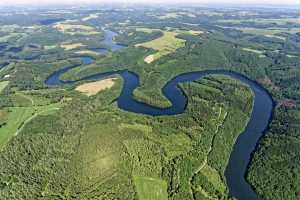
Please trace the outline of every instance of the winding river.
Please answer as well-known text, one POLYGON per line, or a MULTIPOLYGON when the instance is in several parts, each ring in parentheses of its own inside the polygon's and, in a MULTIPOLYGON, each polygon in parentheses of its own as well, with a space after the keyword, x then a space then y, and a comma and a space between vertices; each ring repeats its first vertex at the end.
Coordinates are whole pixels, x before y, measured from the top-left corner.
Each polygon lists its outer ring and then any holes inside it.
MULTIPOLYGON (((251 155, 254 151, 260 138, 264 135, 265 131, 268 127, 273 114, 273 100, 269 93, 261 86, 256 82, 251 80, 245 76, 236 72, 223 70, 209 70, 192 72, 181 74, 168 81, 162 90, 163 94, 172 104, 170 107, 164 108, 155 107, 135 100, 133 96, 133 92, 139 85, 139 79, 138 75, 127 70, 109 72, 96 74, 74 81, 63 81, 59 79, 62 74, 79 65, 75 65, 58 70, 49 76, 45 82, 47 85, 54 86, 77 82, 84 80, 98 80, 113 75, 118 74, 124 79, 124 83, 122 91, 117 101, 119 108, 131 112, 139 113, 153 116, 170 115, 180 114, 184 112, 188 101, 183 92, 176 86, 180 83, 197 80, 209 75, 225 75, 239 80, 250 87, 254 95, 254 103, 251 117, 243 133, 240 134, 234 146, 234 148, 230 156, 229 162, 225 172, 226 181, 229 188, 229 195, 235 197, 239 200, 262 200, 255 192, 245 178, 247 171, 248 165, 251 159, 251 155)), ((114 36, 113 32, 108 32, 109 37, 104 40, 106 44, 111 44, 112 50, 116 50, 125 47, 120 45, 116 47, 113 41, 114 36)), ((93 63, 93 59, 86 57, 82 57, 82 63, 85 65, 93 63)))

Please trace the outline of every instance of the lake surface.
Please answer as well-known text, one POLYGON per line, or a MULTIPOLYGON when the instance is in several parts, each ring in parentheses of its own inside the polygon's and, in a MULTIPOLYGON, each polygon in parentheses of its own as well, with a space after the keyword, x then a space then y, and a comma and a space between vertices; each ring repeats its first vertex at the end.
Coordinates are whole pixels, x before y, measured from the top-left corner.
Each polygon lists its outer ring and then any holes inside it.
POLYGON ((108 50, 114 51, 128 47, 125 45, 119 44, 115 42, 114 41, 114 37, 117 36, 117 33, 114 32, 106 29, 104 29, 104 40, 101 41, 101 45, 102 44, 107 48, 92 48, 88 49, 91 50, 101 54, 106 54, 110 51, 108 50))
POLYGON ((6 50, 8 52, 18 53, 22 51, 23 51, 23 47, 11 47, 6 50))
MULTIPOLYGON (((155 107, 136 100, 133 96, 133 92, 139 85, 139 78, 137 74, 126 70, 95 74, 75 81, 63 81, 59 78, 62 74, 75 67, 80 65, 63 68, 57 71, 49 76, 45 83, 52 86, 60 85, 69 83, 73 83, 84 80, 96 80, 105 78, 109 76, 117 74, 121 76, 124 80, 123 88, 117 102, 119 108, 131 112, 149 115, 153 116, 172 115, 180 114, 184 112, 188 102, 186 97, 183 92, 177 87, 179 83, 194 81, 209 75, 225 75, 239 80, 250 87, 254 95, 254 103, 251 117, 246 127, 244 132, 240 134, 235 144, 227 167, 225 173, 226 181, 229 188, 229 195, 235 197, 239 200, 262 200, 260 198, 246 181, 245 176, 247 172, 247 167, 251 159, 251 155, 254 151, 260 138, 264 135, 265 131, 268 127, 273 114, 273 102, 272 98, 266 90, 256 82, 251 80, 245 76, 236 72, 221 70, 209 70, 192 72, 181 74, 168 81, 162 89, 163 94, 172 104, 170 107, 164 108, 155 107)), ((93 59, 86 57, 82 57, 82 64, 91 64, 93 59)), ((106 41, 113 41, 114 34, 109 34, 110 38, 106 41)), ((124 46, 112 47, 112 49, 117 49, 124 48, 124 46)))
POLYGON ((2 51, 6 49, 8 45, 7 43, 0 43, 0 51, 2 51))
POLYGON ((127 46, 120 44, 116 43, 114 40, 114 39, 118 34, 110 30, 104 29, 104 39, 101 43, 110 48, 112 50, 110 51, 115 51, 121 49, 128 47, 127 46))

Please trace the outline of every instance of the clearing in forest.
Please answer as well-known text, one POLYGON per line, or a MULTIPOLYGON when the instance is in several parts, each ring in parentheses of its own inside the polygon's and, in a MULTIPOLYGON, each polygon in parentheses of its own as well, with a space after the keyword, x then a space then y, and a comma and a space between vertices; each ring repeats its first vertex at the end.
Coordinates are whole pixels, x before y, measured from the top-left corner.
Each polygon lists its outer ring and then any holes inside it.
POLYGON ((144 60, 146 63, 150 63, 156 60, 165 55, 167 55, 176 51, 177 49, 185 46, 185 40, 175 37, 180 33, 175 32, 165 31, 163 31, 163 36, 160 37, 151 41, 135 45, 137 46, 135 47, 141 47, 150 48, 156 50, 157 52, 151 55, 147 56, 144 60))
POLYGON ((90 14, 89 16, 82 18, 82 21, 87 21, 93 19, 97 19, 99 17, 98 14, 90 14))
POLYGON ((114 84, 115 82, 113 81, 117 78, 108 78, 110 79, 106 79, 98 81, 87 83, 85 83, 81 85, 77 86, 75 90, 83 93, 88 96, 90 96, 94 95, 103 90, 111 88, 114 84))
POLYGON ((34 108, 32 107, 12 107, 10 108, 4 109, 0 111, 1 112, 0 117, 0 121, 1 125, 0 130, 0 147, 2 148, 18 130, 24 121, 34 114, 34 108))
POLYGON ((4 81, 0 82, 0 94, 2 92, 9 83, 9 81, 4 81))
POLYGON ((248 48, 243 48, 242 50, 249 52, 256 53, 254 54, 259 54, 259 57, 266 57, 266 56, 262 54, 266 52, 265 51, 259 50, 248 48))
POLYGON ((12 101, 14 105, 13 107, 8 107, 0 110, 0 148, 2 148, 13 136, 18 134, 24 127, 28 123, 32 120, 39 115, 46 115, 55 111, 59 109, 63 105, 60 103, 52 103, 45 102, 40 105, 36 105, 43 102, 36 102, 34 97, 23 93, 17 93, 13 96, 11 96, 12 101))
POLYGON ((168 199, 167 186, 167 182, 163 180, 156 178, 146 177, 134 176, 134 182, 137 190, 138 198, 141 200, 166 200, 168 199))
POLYGON ((78 54, 82 54, 95 55, 99 55, 101 54, 95 51, 89 50, 81 50, 74 53, 78 54))
POLYGON ((53 26, 53 28, 55 28, 61 32, 72 35, 92 35, 99 34, 94 27, 80 24, 68 24, 64 22, 65 23, 58 23, 53 26))
POLYGON ((62 43, 60 46, 60 47, 65 49, 66 50, 71 50, 76 49, 82 47, 83 47, 87 46, 81 43, 62 43))

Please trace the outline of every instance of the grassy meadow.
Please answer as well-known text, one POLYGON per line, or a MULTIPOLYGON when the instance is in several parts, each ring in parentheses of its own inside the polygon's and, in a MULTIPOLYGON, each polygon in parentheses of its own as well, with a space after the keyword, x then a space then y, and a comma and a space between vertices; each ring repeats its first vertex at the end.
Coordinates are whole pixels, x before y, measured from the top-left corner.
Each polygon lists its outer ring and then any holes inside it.
POLYGON ((156 53, 149 55, 144 59, 145 62, 149 64, 150 63, 157 60, 163 56, 167 55, 176 51, 177 49, 185 46, 185 40, 177 38, 178 33, 174 32, 163 31, 163 36, 154 40, 136 45, 136 47, 141 47, 153 49, 157 51, 156 53))
POLYGON ((13 107, 4 108, 0 110, 0 148, 7 144, 12 137, 18 135, 24 127, 29 122, 39 115, 44 115, 51 114, 59 110, 62 105, 61 103, 52 103, 48 102, 43 99, 36 96, 32 96, 22 92, 18 92, 9 96, 11 100, 13 105, 13 107))
POLYGON ((9 82, 10 81, 4 81, 0 82, 0 93, 8 86, 9 82))
POLYGON ((167 182, 156 178, 144 177, 133 177, 134 181, 138 195, 139 200, 168 200, 167 186, 167 182))
POLYGON ((34 108, 30 107, 20 107, 16 108, 12 107, 13 108, 7 108, 6 110, 2 110, 1 113, 1 119, 3 119, 3 115, 7 115, 6 116, 3 121, 1 120, 2 125, 0 129, 0 148, 1 148, 6 144, 7 144, 10 139, 15 135, 16 135, 17 130, 23 125, 24 121, 31 117, 34 113, 34 108))

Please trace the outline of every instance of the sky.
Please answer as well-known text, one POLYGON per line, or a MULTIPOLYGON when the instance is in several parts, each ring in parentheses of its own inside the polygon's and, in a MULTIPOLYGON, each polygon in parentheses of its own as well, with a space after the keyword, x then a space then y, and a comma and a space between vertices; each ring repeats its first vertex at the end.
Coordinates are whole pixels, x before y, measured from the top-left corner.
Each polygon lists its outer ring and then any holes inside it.
POLYGON ((200 4, 241 4, 246 5, 251 4, 278 5, 300 5, 300 0, 245 0, 0 0, 0 5, 15 5, 30 4, 37 5, 58 4, 89 4, 100 3, 98 4, 105 3, 142 3, 154 4, 168 3, 166 4, 175 3, 182 3, 189 4, 187 3, 200 4))

